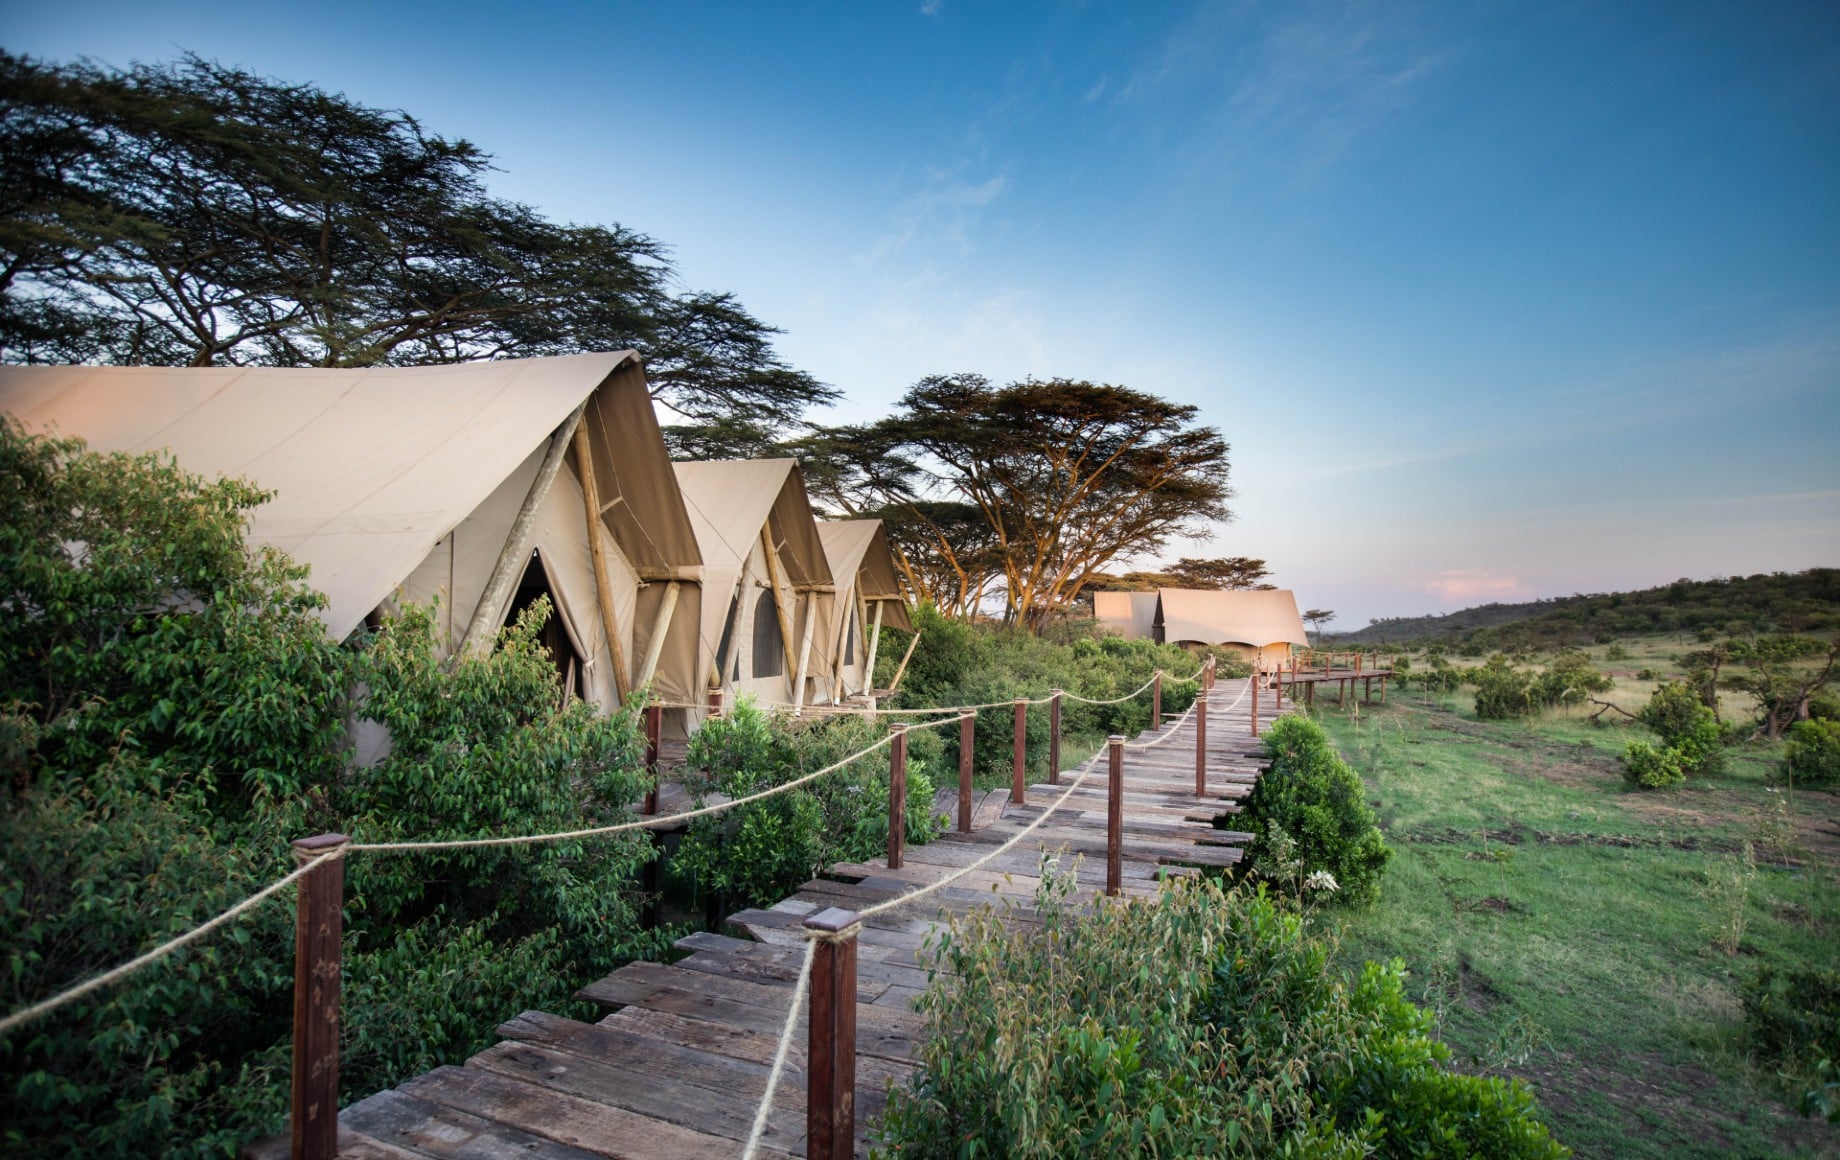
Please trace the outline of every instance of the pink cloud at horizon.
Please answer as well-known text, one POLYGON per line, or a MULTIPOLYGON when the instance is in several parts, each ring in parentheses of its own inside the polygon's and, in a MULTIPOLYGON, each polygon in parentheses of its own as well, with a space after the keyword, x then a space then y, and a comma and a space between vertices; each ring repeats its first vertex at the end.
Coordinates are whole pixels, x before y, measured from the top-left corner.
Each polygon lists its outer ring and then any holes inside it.
POLYGON ((1517 577, 1478 570, 1466 570, 1458 569, 1437 573, 1420 582, 1422 589, 1447 601, 1467 601, 1514 596, 1522 593, 1522 587, 1517 577))

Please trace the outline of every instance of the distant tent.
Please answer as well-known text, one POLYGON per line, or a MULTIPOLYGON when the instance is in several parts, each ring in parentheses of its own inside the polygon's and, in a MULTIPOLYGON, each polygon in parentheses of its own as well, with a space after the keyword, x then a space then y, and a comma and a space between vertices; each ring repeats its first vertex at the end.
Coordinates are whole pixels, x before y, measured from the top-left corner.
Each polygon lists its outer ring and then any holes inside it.
POLYGON ((1095 616, 1099 622, 1127 639, 1156 639, 1154 631, 1157 601, 1156 591, 1131 592, 1097 591, 1093 594, 1095 616))
POLYGON ((836 585, 836 596, 832 606, 832 666, 835 676, 833 699, 840 701, 869 692, 882 628, 891 627, 912 631, 893 556, 882 520, 820 521, 818 529, 836 585))
POLYGON ((752 694, 764 703, 801 705, 830 700, 832 624, 835 586, 797 462, 791 459, 678 462, 674 466, 705 565, 697 682, 699 689, 728 689, 752 694))
POLYGON ((1129 639, 1152 639, 1162 642, 1224 647, 1243 654, 1252 664, 1267 671, 1289 655, 1290 646, 1308 644, 1293 592, 1285 589, 1221 591, 1164 588, 1152 593, 1095 593, 1095 615, 1104 624, 1129 639))
POLYGON ((80 436, 97 452, 169 451, 183 468, 207 477, 241 476, 275 494, 250 514, 249 538, 282 550, 310 568, 309 583, 330 599, 323 615, 329 634, 341 639, 371 616, 404 600, 437 601, 442 651, 458 648, 527 496, 537 504, 515 583, 485 620, 494 629, 539 595, 549 595, 556 611, 546 637, 566 683, 578 694, 605 707, 646 676, 643 669, 667 587, 687 586, 681 617, 690 627, 679 652, 661 651, 652 675, 662 696, 685 699, 695 691, 695 628, 702 560, 657 425, 638 355, 619 352, 550 358, 365 369, 94 367, 0 367, 0 407, 32 431, 80 436), (580 407, 583 415, 554 481, 538 496, 531 490, 554 437, 580 407), (585 496, 589 482, 599 498, 598 524, 590 526, 585 496))

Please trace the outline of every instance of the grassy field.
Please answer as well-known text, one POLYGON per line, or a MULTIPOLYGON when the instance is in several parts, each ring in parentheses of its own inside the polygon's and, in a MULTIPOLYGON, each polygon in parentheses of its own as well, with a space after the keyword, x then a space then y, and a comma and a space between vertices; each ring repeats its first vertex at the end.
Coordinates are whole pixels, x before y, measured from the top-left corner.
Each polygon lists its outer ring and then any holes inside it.
MULTIPOLYGON (((1725 774, 1669 792, 1626 792, 1616 754, 1644 728, 1593 726, 1575 711, 1520 724, 1478 721, 1467 692, 1445 697, 1395 694, 1387 706, 1319 706, 1319 714, 1346 758, 1361 772, 1395 853, 1380 902, 1365 912, 1323 911, 1349 961, 1401 957, 1411 970, 1414 996, 1437 1013, 1443 1035, 1462 1067, 1529 1080, 1557 1137, 1588 1157, 1840 1156, 1840 1128, 1804 1120, 1792 1110, 1790 1089, 1749 1057, 1736 987, 1761 963, 1833 962, 1840 953, 1840 795, 1777 789, 1771 782, 1779 747, 1736 748, 1725 774)), ((1625 675, 1646 666, 1664 670, 1682 645, 1661 639, 1622 645, 1635 656, 1602 663, 1620 678, 1612 698, 1635 709, 1654 685, 1625 675)))

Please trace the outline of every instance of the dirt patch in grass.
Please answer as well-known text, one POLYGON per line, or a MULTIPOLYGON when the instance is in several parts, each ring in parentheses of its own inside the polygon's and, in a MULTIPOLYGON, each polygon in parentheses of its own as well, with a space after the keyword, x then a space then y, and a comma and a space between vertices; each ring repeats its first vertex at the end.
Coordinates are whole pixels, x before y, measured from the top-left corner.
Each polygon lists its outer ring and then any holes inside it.
POLYGON ((1524 912, 1525 908, 1507 899, 1495 896, 1486 896, 1479 898, 1453 898, 1453 906, 1457 912, 1506 914, 1524 912))

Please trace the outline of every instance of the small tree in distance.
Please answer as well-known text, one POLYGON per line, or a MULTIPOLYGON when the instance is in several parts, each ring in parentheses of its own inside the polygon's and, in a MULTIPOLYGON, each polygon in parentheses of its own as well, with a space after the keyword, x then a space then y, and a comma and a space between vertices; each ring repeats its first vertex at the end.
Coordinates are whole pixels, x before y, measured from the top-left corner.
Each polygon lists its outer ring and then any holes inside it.
POLYGON ((1321 609, 1311 609, 1301 613, 1301 619, 1311 624, 1316 632, 1316 645, 1320 646, 1323 626, 1335 619, 1336 614, 1333 610, 1321 609))

